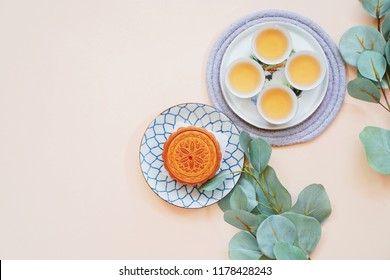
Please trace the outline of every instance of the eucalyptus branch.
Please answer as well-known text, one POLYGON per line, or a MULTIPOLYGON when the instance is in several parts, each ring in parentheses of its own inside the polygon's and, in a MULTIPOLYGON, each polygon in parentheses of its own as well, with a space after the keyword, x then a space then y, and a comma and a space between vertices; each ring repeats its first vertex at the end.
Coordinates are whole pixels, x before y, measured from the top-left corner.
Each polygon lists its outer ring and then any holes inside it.
POLYGON ((387 111, 390 112, 390 109, 388 108, 380 102, 378 104, 382 107, 387 111))
POLYGON ((383 108, 389 112, 390 112, 390 107, 389 102, 386 95, 385 91, 380 81, 379 82, 378 81, 381 92, 385 98, 386 103, 388 107, 387 107, 378 100, 378 104, 383 107, 383 108))
MULTIPOLYGON (((279 206, 279 205, 276 193, 274 192, 272 188, 270 190, 273 192, 268 192, 269 195, 271 195, 275 202, 276 209, 278 213, 281 213, 284 205, 284 201, 282 201, 282 205, 279 206)), ((262 183, 263 182, 265 181, 265 177, 263 172, 261 175, 262 179, 262 183)))
MULTIPOLYGON (((241 173, 243 181, 238 181, 236 185, 241 186, 237 195, 226 196, 219 205, 224 212, 224 220, 242 231, 234 235, 229 244, 229 258, 234 259, 251 259, 256 260, 263 256, 269 259, 303 259, 309 259, 321 236, 321 223, 328 218, 332 211, 329 199, 323 186, 319 184, 311 184, 301 191, 295 204, 292 209, 290 194, 279 181, 273 168, 268 165, 272 150, 271 146, 262 138, 252 138, 247 132, 242 131, 239 138, 239 142, 246 154, 242 170, 233 173, 241 173), (282 242, 276 244, 275 239, 282 241, 288 240, 295 241, 291 244, 282 242), (311 223, 312 219, 317 219, 318 223, 311 223), (298 231, 294 230, 295 226, 302 230, 298 231), (285 215, 278 215, 285 211, 285 215), (305 240, 305 242, 298 242, 298 240, 305 240)), ((218 180, 213 184, 220 185, 218 180)), ((377 91, 375 97, 379 96, 377 91)))
POLYGON ((267 191, 266 191, 264 186, 253 173, 248 168, 244 168, 242 172, 245 173, 246 173, 252 177, 256 182, 258 184, 267 200, 268 204, 269 204, 272 211, 276 214, 280 214, 280 211, 274 207, 273 206, 271 200, 267 191))
MULTIPOLYGON (((386 110, 390 112, 390 107, 389 102, 387 98, 386 93, 383 87, 381 82, 381 78, 380 78, 378 73, 374 65, 374 63, 372 59, 370 59, 371 61, 372 70, 373 70, 375 77, 379 85, 381 92, 385 99, 387 105, 387 109, 378 99, 378 104, 380 105, 386 110)), ((387 79, 388 79, 388 75, 387 75, 387 79)), ((386 74, 388 73, 385 71, 386 74)))

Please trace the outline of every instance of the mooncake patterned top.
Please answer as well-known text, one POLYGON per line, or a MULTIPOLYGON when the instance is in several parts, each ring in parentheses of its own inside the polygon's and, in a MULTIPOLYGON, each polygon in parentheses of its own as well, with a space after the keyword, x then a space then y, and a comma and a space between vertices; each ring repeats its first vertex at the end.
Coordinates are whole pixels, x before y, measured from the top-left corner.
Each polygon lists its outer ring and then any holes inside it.
POLYGON ((192 185, 202 184, 214 176, 220 166, 220 162, 222 157, 219 144, 214 135, 205 129, 193 126, 179 128, 176 132, 172 133, 164 145, 162 156, 165 168, 171 177, 181 183, 192 185))

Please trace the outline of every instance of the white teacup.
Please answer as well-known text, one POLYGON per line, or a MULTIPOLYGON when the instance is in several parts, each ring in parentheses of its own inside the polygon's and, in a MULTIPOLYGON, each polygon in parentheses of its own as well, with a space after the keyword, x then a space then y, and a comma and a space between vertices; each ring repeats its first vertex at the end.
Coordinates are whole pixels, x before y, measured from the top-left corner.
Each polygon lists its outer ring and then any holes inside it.
POLYGON ((251 59, 241 58, 234 61, 229 65, 225 74, 225 82, 228 89, 232 94, 240 98, 250 98, 258 94, 262 89, 264 85, 265 81, 265 74, 263 68, 256 62, 251 59))
POLYGON ((321 83, 325 76, 326 72, 326 64, 324 60, 317 54, 313 52, 309 51, 301 51, 292 55, 287 61, 285 69, 285 75, 288 82, 295 88, 301 90, 308 90, 312 89, 316 87, 321 83))
POLYGON ((262 28, 254 34, 252 41, 252 49, 256 57, 261 61, 266 64, 271 65, 275 65, 280 63, 287 59, 291 53, 292 49, 292 41, 289 32, 282 28, 277 25, 262 28))
POLYGON ((267 87, 262 90, 257 100, 257 108, 261 116, 268 122, 275 125, 278 125, 286 123, 292 119, 296 114, 298 108, 298 104, 296 96, 294 92, 288 87, 284 85, 279 85, 275 84, 267 87))

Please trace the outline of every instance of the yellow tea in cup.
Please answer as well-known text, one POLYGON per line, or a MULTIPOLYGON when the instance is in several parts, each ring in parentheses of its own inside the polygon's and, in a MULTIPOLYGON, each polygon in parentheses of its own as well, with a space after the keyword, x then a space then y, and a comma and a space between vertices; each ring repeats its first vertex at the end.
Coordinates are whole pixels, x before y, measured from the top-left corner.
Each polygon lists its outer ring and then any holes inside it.
POLYGON ((252 60, 246 59, 240 59, 233 62, 228 68, 225 79, 226 80, 226 84, 230 92, 239 97, 244 98, 249 98, 259 93, 262 88, 264 84, 265 78, 264 72, 260 65, 252 60))
POLYGON ((249 63, 243 62, 234 66, 231 70, 229 74, 229 78, 232 86, 236 91, 243 93, 249 93, 255 90, 259 84, 261 79, 260 74, 256 67, 249 63))
POLYGON ((287 122, 293 118, 297 110, 297 99, 293 91, 289 88, 283 85, 275 85, 267 88, 262 91, 259 96, 257 104, 259 112, 264 119, 269 122, 275 124, 281 124, 287 122))
POLYGON ((253 41, 253 49, 257 57, 263 62, 270 65, 279 63, 285 60, 291 52, 291 41, 290 36, 288 32, 276 26, 274 27, 267 28, 255 34, 253 41))
POLYGON ((314 53, 306 51, 297 52, 297 53, 290 57, 286 65, 285 70, 286 77, 290 84, 297 89, 306 90, 314 88, 321 82, 324 77, 325 73, 325 69, 324 64, 320 58, 314 53))

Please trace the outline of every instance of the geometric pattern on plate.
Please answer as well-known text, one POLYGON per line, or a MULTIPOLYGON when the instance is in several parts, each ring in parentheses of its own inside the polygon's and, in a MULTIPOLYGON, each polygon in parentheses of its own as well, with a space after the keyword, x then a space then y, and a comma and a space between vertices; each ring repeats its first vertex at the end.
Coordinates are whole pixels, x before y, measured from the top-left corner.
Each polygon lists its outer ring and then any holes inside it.
POLYGON ((223 134, 227 141, 219 168, 217 174, 222 171, 228 170, 234 172, 242 170, 244 159, 244 154, 239 145, 239 131, 232 121, 223 113, 212 107, 204 104, 194 103, 186 103, 171 107, 163 112, 153 120, 146 130, 142 138, 140 149, 140 162, 143 175, 150 188, 162 199, 173 205, 185 208, 200 208, 208 206, 217 202, 228 194, 233 188, 241 175, 238 173, 230 174, 228 178, 216 189, 211 191, 199 191, 197 184, 195 187, 181 183, 171 177, 164 167, 164 162, 162 156, 164 144, 171 134, 175 132, 177 124, 182 124, 204 128, 218 134, 223 134))

